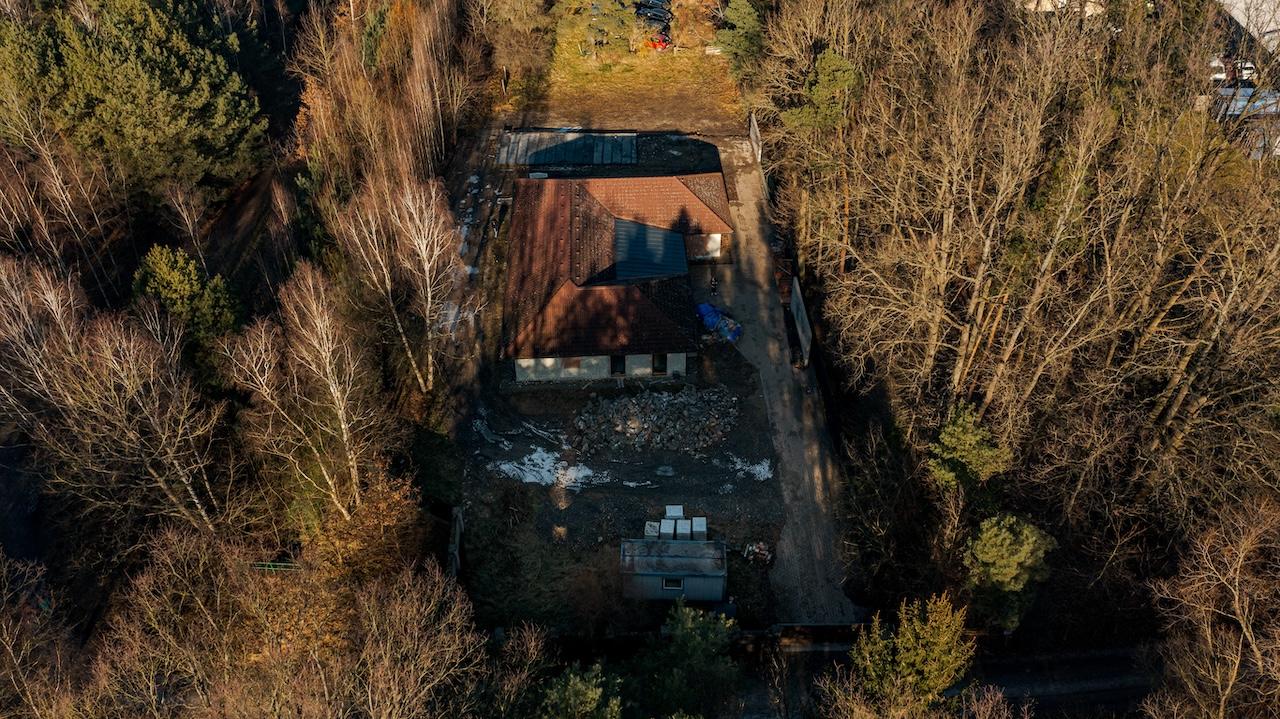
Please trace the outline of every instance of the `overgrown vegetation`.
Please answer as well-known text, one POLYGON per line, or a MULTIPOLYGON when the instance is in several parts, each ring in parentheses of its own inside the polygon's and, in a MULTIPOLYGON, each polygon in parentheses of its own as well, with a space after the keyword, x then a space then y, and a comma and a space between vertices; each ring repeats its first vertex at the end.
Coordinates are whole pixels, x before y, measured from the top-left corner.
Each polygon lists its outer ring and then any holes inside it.
POLYGON ((1092 17, 989 2, 676 2, 670 52, 625 2, 574 0, 372 0, 311 4, 119 0, 14 2, 0 16, 0 427, 23 471, 0 479, 41 486, 39 564, 0 556, 0 716, 22 718, 329 716, 630 719, 740 716, 751 675, 733 619, 684 604, 644 612, 619 604, 615 552, 520 552, 535 523, 521 486, 477 514, 462 547, 466 588, 438 567, 448 522, 423 508, 457 503, 468 458, 448 440, 468 394, 472 298, 443 173, 471 139, 536 105, 557 106, 569 124, 633 126, 637 111, 742 132, 737 78, 762 124, 775 216, 819 305, 827 351, 863 402, 838 404, 859 415, 849 436, 849 564, 862 602, 897 609, 858 628, 847 662, 824 668, 801 708, 816 716, 1005 719, 1016 711, 995 692, 964 684, 979 649, 1055 650, 1071 632, 1079 646, 1145 641, 1158 626, 1165 680, 1142 706, 1149 717, 1267 717, 1280 702, 1280 255, 1277 163, 1252 126, 1206 113, 1207 61, 1224 47, 1209 2, 1114 2, 1092 17), (638 628, 654 631, 624 651, 563 661, 548 630, 594 640, 638 628), (263 269, 261 297, 235 296, 230 283, 266 244, 280 249, 279 276, 263 269), (551 581, 572 587, 574 605, 545 590, 551 581))
MULTIPOLYGON (((1224 716, 1249 710, 1256 675, 1221 652, 1199 648, 1194 671, 1179 661, 1189 621, 1214 645, 1233 634, 1206 613, 1190 621, 1192 600, 1171 588, 1187 582, 1197 537, 1221 538, 1235 506, 1273 501, 1280 472, 1280 426, 1277 422, 1280 298, 1276 164, 1248 121, 1221 120, 1204 110, 1214 89, 1206 63, 1226 46, 1208 2, 1108 3, 1102 15, 1026 11, 1017 5, 884 2, 847 4, 784 0, 765 18, 765 58, 750 80, 765 134, 765 155, 777 187, 775 205, 815 291, 847 389, 884 400, 883 416, 850 423, 873 431, 847 437, 858 510, 851 518, 851 564, 876 571, 862 586, 881 598, 950 590, 979 623, 1011 633, 1026 647, 1051 648, 1048 633, 1073 633, 1086 645, 1141 641, 1155 624, 1149 589, 1163 586, 1175 632, 1164 654, 1173 665, 1157 716, 1224 716), (1214 671, 1233 677, 1226 683, 1205 682, 1214 671), (1033 622, 1039 637, 1014 632, 1033 622)), ((1268 615, 1277 609, 1274 596, 1252 588, 1239 595, 1268 615)), ((1269 619, 1239 618, 1250 634, 1267 629, 1269 619)))

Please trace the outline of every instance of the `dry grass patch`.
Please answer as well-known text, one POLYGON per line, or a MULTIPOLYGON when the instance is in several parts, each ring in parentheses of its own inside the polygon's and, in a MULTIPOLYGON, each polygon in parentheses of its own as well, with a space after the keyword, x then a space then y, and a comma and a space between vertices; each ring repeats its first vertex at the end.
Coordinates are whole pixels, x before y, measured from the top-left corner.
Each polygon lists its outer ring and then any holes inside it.
POLYGON ((705 55, 703 42, 714 34, 706 21, 699 21, 684 32, 676 32, 676 38, 688 37, 693 45, 659 52, 638 44, 636 52, 626 52, 624 41, 616 37, 610 50, 597 56, 585 55, 575 33, 564 32, 556 47, 544 99, 535 112, 536 121, 549 126, 576 126, 617 129, 694 131, 714 134, 743 133, 745 119, 742 98, 730 74, 728 60, 720 55, 705 55))

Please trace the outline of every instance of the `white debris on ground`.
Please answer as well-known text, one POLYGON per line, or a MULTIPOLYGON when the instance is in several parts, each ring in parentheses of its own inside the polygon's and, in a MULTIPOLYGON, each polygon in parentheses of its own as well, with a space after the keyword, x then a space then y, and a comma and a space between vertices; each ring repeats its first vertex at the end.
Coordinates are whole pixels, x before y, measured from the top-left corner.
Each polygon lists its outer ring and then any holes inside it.
POLYGON ((734 428, 738 415, 738 398, 721 386, 702 390, 687 386, 678 392, 645 391, 636 395, 613 398, 596 398, 578 414, 573 423, 572 445, 585 456, 600 449, 663 449, 693 452, 707 448, 721 441, 734 428))
POLYGON ((756 481, 766 481, 773 478, 773 474, 771 464, 767 458, 756 463, 750 463, 735 455, 729 453, 730 465, 731 469, 736 472, 737 476, 741 478, 750 478, 756 481))
POLYGON ((499 446, 505 451, 509 451, 512 447, 511 442, 493 432, 485 420, 477 417, 472 423, 472 428, 488 442, 499 446))
POLYGON ((583 465, 571 465, 556 454, 543 448, 531 445, 532 452, 524 457, 516 460, 494 462, 489 465, 490 469, 518 481, 546 486, 557 486, 574 491, 580 491, 587 486, 608 483, 611 479, 607 472, 593 470, 583 465))
POLYGON ((725 483, 719 488, 718 493, 722 495, 727 495, 733 493, 735 489, 735 485, 731 483, 725 483))
POLYGON ((654 483, 649 481, 623 481, 622 484, 629 488, 651 488, 658 486, 654 483))

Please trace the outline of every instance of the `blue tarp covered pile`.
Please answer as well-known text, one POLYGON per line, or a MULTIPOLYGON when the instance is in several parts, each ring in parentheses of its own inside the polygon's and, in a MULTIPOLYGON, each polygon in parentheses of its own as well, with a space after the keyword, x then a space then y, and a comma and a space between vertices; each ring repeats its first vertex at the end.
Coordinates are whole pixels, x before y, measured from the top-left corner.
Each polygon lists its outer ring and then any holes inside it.
POLYGON ((728 315, 720 308, 708 303, 702 303, 696 306, 697 313, 702 323, 707 330, 715 332, 725 339, 731 342, 736 342, 742 335, 743 330, 740 324, 728 315))

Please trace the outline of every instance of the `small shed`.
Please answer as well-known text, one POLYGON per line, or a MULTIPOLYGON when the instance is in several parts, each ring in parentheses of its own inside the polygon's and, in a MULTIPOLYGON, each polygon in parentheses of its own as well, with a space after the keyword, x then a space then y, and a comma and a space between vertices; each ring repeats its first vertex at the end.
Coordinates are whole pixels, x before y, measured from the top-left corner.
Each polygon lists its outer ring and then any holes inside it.
POLYGON ((682 598, 692 601, 720 602, 724 599, 727 573, 726 549, 723 542, 669 539, 635 539, 621 541, 621 571, 624 596, 632 599, 671 600, 682 598))

